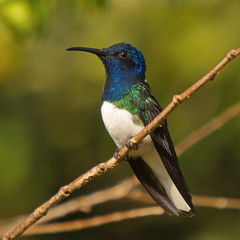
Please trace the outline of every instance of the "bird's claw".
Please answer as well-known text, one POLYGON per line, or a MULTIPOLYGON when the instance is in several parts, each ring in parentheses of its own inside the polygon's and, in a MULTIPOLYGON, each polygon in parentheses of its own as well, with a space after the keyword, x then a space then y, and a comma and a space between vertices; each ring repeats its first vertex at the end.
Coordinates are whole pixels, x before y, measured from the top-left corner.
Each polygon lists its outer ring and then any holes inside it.
POLYGON ((128 140, 127 144, 126 142, 126 147, 129 149, 138 150, 138 148, 139 148, 137 143, 132 143, 131 140, 128 140))
MULTIPOLYGON (((119 160, 119 153, 120 149, 116 149, 116 151, 113 155, 113 157, 117 160, 119 160)), ((129 156, 127 155, 124 160, 127 161, 129 161, 129 156)))
POLYGON ((113 156, 117 161, 119 158, 118 154, 119 156, 119 150, 121 150, 117 148, 115 154, 114 152, 113 156))

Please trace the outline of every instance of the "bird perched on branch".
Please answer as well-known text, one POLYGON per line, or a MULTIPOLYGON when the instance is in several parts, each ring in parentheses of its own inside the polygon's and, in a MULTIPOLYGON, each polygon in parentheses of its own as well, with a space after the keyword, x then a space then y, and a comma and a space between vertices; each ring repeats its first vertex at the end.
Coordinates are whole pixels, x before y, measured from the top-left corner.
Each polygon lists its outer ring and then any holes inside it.
MULTIPOLYGON (((146 66, 144 58, 142 54, 138 49, 127 43, 118 43, 109 47, 101 49, 78 47, 69 48, 70 51, 83 51, 95 54, 99 57, 105 66, 106 76, 102 97, 102 105, 101 110, 103 121, 105 126, 118 148, 121 148, 126 145, 129 146, 128 141, 138 133, 160 113, 162 109, 152 94, 148 83, 145 77, 146 66)), ((168 214, 178 216, 178 215, 193 216, 194 210, 188 188, 186 184, 179 166, 178 160, 167 126, 167 122, 165 121, 145 138, 140 143, 137 151, 131 151, 129 155, 129 162, 135 174, 140 181, 152 197, 168 214)))

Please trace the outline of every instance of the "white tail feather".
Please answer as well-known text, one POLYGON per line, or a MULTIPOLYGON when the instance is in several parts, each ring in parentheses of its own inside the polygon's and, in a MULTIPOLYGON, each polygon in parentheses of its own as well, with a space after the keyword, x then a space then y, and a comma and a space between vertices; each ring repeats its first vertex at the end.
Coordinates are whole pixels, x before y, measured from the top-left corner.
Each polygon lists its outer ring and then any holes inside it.
POLYGON ((144 161, 148 164, 153 171, 156 176, 157 177, 164 188, 168 196, 177 209, 187 212, 191 210, 190 206, 188 205, 180 193, 171 179, 162 162, 158 154, 155 149, 152 149, 151 154, 147 153, 143 156, 144 161))

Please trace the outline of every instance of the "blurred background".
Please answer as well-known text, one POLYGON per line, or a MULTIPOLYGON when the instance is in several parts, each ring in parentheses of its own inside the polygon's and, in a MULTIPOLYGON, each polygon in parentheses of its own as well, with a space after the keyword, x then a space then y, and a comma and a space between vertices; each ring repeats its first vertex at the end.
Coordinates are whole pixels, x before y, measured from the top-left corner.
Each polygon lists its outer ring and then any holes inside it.
MULTIPOLYGON (((234 0, 197 0, 121 0, 73 0, 69 1, 43 0, 0 0, 0 190, 0 220, 5 219, 30 212, 52 196, 58 189, 100 162, 104 161, 111 157, 116 148, 104 128, 100 113, 102 87, 105 79, 104 69, 100 61, 94 55, 78 52, 66 52, 66 48, 76 46, 101 48, 123 41, 131 43, 142 51, 147 63, 147 78, 154 94, 164 108, 174 95, 182 91, 208 71, 230 50, 240 46, 240 0, 234 0)), ((21 239, 122 239, 126 236, 130 239, 192 239, 199 240, 240 239, 240 210, 222 210, 206 208, 196 208, 196 216, 192 218, 176 218, 165 215, 140 218, 70 233, 25 237, 21 239)), ((240 198, 240 154, 239 150, 240 134, 240 118, 237 117, 213 134, 197 144, 182 155, 180 159, 182 169, 191 192, 198 195, 231 197, 240 198)), ((170 115, 168 119, 170 132, 175 143, 231 105, 239 101, 240 77, 240 62, 237 58, 219 74, 216 80, 199 91, 170 115)), ((126 162, 74 193, 72 197, 89 193, 112 186, 132 173, 126 162)), ((76 214, 73 218, 83 218, 144 205, 121 201, 106 204, 96 207, 90 214, 76 214)))

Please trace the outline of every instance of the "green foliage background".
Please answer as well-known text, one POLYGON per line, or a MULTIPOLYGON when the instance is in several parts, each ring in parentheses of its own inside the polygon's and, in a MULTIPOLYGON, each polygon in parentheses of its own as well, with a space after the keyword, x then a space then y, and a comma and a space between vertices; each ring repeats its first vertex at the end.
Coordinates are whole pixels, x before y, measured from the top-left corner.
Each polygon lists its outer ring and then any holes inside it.
MULTIPOLYGON (((105 78, 103 66, 97 58, 89 54, 68 52, 64 49, 74 46, 84 46, 100 48, 122 41, 131 43, 142 50, 147 62, 147 78, 157 99, 164 107, 170 100, 173 95, 182 91, 205 73, 224 56, 227 51, 240 45, 240 26, 240 0, 197 0, 135 0, 129 1, 105 0, 73 0, 69 1, 43 0, 0 0, 0 186, 0 219, 4 219, 24 213, 29 213, 56 192, 59 187, 69 182, 96 164, 109 158, 116 149, 103 126, 100 113, 102 86, 105 78)), ((240 212, 236 210, 221 210, 206 208, 196 208, 196 215, 193 219, 168 217, 167 215, 141 218, 71 233, 26 237, 22 239, 124 239, 184 239, 207 240, 240 239, 240 212)), ((239 160, 240 118, 237 117, 218 131, 183 154, 180 159, 183 171, 192 193, 213 196, 240 197, 240 164, 239 160)), ((168 120, 172 136, 175 143, 232 104, 238 101, 240 85, 239 60, 238 58, 222 71, 215 81, 200 91, 173 113, 168 120)), ((123 164, 77 192, 74 196, 89 193, 113 185, 132 173, 127 163, 123 164)), ((140 204, 122 201, 110 203, 94 208, 91 214, 76 214, 73 218, 81 218, 139 206, 140 204)))

